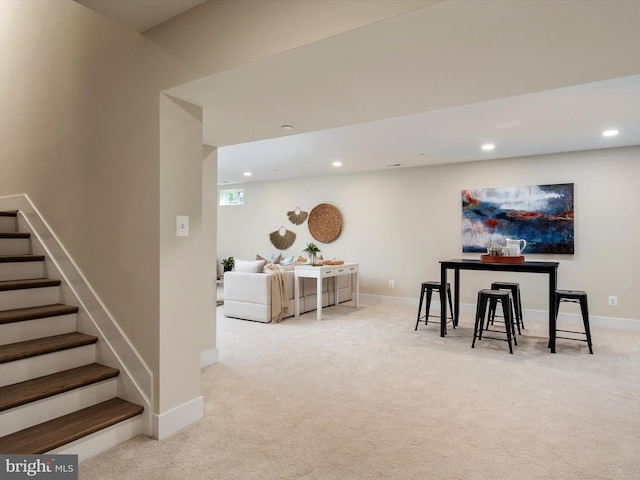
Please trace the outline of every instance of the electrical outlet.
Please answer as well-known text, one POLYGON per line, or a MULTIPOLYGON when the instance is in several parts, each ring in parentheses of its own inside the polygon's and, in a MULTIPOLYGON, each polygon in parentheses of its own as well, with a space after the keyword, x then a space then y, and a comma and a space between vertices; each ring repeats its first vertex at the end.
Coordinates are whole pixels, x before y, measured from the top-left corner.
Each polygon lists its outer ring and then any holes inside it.
POLYGON ((618 305, 618 301, 617 296, 609 296, 608 303, 609 306, 616 306, 618 305))
POLYGON ((395 281, 393 280, 389 280, 389 288, 395 288, 395 281))

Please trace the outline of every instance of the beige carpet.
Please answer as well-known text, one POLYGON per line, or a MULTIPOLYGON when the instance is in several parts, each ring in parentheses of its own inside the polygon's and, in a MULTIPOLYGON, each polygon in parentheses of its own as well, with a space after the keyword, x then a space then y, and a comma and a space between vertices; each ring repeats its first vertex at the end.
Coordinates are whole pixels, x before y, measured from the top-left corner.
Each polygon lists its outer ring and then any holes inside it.
POLYGON ((140 436, 81 464, 80 479, 220 479, 337 479, 500 479, 607 480, 640 478, 640 334, 593 328, 595 355, 589 355, 586 344, 559 340, 557 355, 548 354, 544 325, 528 322, 514 354, 509 355, 506 342, 484 340, 471 350, 472 318, 464 317, 461 326, 444 339, 439 337, 437 324, 414 331, 415 309, 371 304, 356 310, 346 305, 325 309, 325 320, 317 323, 314 312, 274 325, 218 317, 220 362, 202 372, 206 418, 160 442, 140 436))

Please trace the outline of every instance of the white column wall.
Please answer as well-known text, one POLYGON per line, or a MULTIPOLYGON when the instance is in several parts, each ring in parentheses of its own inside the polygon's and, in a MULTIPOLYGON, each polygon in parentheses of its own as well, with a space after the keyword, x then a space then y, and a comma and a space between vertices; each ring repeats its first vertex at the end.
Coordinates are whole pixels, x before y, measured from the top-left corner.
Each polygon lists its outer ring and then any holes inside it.
POLYGON ((202 233, 201 268, 202 306, 200 339, 201 343, 201 367, 218 362, 218 352, 216 340, 216 327, 217 285, 216 281, 217 271, 216 245, 217 239, 217 210, 216 206, 217 192, 217 149, 208 145, 203 146, 202 174, 202 233))
POLYGON ((157 389, 158 426, 155 434, 160 438, 202 417, 204 413, 200 390, 200 360, 202 313, 202 219, 202 144, 202 109, 162 94, 160 98, 160 241, 160 316, 159 321, 160 337, 159 372, 157 389), (188 216, 188 236, 176 236, 176 216, 188 216), (173 417, 173 408, 178 418, 173 417))

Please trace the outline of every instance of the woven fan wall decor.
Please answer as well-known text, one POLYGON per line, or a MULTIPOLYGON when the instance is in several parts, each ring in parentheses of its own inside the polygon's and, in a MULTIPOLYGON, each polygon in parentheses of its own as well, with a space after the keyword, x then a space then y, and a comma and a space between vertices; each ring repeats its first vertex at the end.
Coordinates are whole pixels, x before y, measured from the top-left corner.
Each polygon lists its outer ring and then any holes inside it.
POLYGON ((283 226, 277 230, 271 233, 270 233, 269 237, 271 242, 277 249, 281 250, 285 250, 292 246, 296 238, 296 234, 293 232, 288 230, 283 226))
POLYGON ((300 225, 301 224, 307 219, 308 213, 303 211, 298 207, 293 211, 291 211, 287 212, 288 217, 291 222, 296 225, 300 225))
POLYGON ((329 243, 336 239, 341 232, 342 218, 340 213, 337 208, 329 204, 323 203, 313 208, 309 215, 308 222, 309 231, 315 240, 324 243, 329 243))

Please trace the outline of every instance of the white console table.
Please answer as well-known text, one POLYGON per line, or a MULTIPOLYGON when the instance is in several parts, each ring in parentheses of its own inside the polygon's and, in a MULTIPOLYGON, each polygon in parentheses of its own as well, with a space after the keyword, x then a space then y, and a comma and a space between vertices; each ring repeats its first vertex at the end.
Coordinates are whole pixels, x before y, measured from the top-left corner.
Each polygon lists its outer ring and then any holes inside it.
MULTIPOLYGON (((322 316, 322 278, 335 277, 343 275, 352 275, 352 291, 355 308, 359 307, 359 277, 358 272, 359 268, 359 264, 355 263, 346 263, 342 265, 319 266, 303 265, 299 265, 295 267, 294 295, 295 315, 298 318, 300 310, 299 302, 300 296, 300 278, 315 278, 317 285, 317 320, 321 320, 322 316)), ((335 297, 335 305, 339 304, 338 282, 334 281, 335 297)))

